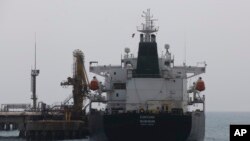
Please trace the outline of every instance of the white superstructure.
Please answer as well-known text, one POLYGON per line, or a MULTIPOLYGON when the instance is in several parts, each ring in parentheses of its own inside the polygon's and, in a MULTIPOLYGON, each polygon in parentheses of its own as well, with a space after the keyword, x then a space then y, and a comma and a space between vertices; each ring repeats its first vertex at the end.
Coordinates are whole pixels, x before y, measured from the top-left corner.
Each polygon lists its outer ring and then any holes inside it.
MULTIPOLYGON (((101 90, 107 92, 107 110, 114 112, 136 112, 142 110, 144 111, 155 112, 162 110, 166 111, 170 111, 174 109, 182 109, 183 112, 187 111, 187 107, 190 102, 189 97, 187 85, 187 79, 194 76, 201 74, 205 72, 206 64, 201 67, 182 65, 184 66, 175 66, 173 57, 169 51, 169 45, 165 45, 166 50, 165 54, 158 58, 159 71, 159 75, 156 77, 152 77, 140 75, 140 77, 136 74, 138 59, 133 56, 128 48, 125 48, 125 54, 121 61, 123 63, 117 66, 105 65, 92 65, 97 62, 90 62, 90 72, 91 72, 104 77, 105 81, 101 90)), ((152 33, 158 31, 158 27, 154 27, 152 16, 150 16, 150 11, 148 10, 143 17, 145 17, 146 21, 138 31, 142 32, 140 42, 145 44, 155 42, 155 37, 152 33)))

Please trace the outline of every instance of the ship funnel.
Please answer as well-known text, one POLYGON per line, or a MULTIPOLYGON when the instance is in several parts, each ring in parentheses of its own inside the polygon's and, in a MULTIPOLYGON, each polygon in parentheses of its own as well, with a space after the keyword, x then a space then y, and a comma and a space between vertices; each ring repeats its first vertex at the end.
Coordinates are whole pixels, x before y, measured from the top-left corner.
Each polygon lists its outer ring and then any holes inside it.
POLYGON ((140 41, 139 45, 137 61, 137 65, 136 69, 133 73, 133 77, 138 78, 160 78, 160 73, 158 57, 157 45, 156 41, 156 37, 154 33, 158 31, 158 27, 155 27, 153 23, 154 20, 155 22, 155 19, 152 19, 152 14, 151 16, 150 11, 148 8, 147 12, 143 12, 143 16, 145 19, 145 23, 143 23, 141 27, 137 27, 137 29, 140 33, 141 31, 140 37, 140 41))

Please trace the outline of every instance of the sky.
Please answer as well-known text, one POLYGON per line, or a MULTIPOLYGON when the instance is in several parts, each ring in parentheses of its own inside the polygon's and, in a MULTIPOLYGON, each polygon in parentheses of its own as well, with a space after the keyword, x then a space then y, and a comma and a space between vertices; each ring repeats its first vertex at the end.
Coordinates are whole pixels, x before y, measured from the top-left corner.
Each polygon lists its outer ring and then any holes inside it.
MULTIPOLYGON (((159 31, 157 34, 158 51, 160 55, 164 48, 164 44, 170 44, 170 51, 175 57, 175 65, 182 65, 184 61, 188 65, 196 66, 198 62, 206 61, 207 65, 206 73, 201 75, 206 83, 206 111, 250 111, 250 62, 250 0, 244 0, 130 0, 24 0, 0 0, 0 104, 11 103, 32 103, 31 99, 30 82, 30 74, 31 68, 34 68, 34 54, 35 34, 36 32, 37 58, 37 67, 41 71, 37 79, 37 89, 38 101, 43 101, 49 104, 62 101, 71 93, 71 88, 62 88, 59 83, 72 75, 72 67, 73 59, 72 52, 76 49, 81 49, 85 55, 85 62, 87 70, 89 61, 97 61, 101 64, 108 64, 119 65, 121 56, 124 52, 124 47, 129 47, 136 56, 138 50, 139 34, 135 29, 144 21, 141 17, 142 12, 149 8, 157 20, 156 23, 159 27, 159 31), (132 33, 136 33, 135 38, 131 38, 132 33)), ((94 75, 88 72, 90 78, 94 75)))

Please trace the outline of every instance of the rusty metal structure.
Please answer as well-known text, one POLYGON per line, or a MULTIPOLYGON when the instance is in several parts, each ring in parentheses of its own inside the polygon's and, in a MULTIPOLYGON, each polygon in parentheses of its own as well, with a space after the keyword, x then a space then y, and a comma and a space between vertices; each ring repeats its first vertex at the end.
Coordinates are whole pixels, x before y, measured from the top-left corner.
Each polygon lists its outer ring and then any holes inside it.
POLYGON ((84 55, 82 51, 78 49, 73 52, 73 59, 74 57, 73 64, 73 75, 72 77, 68 77, 66 81, 62 82, 61 81, 61 86, 71 86, 73 87, 72 94, 73 92, 72 98, 73 96, 73 102, 74 102, 73 106, 69 111, 71 114, 71 119, 74 120, 81 120, 83 115, 85 115, 85 114, 82 110, 83 107, 85 103, 83 102, 85 101, 87 96, 88 96, 88 90, 89 82, 85 68, 84 63, 84 55))

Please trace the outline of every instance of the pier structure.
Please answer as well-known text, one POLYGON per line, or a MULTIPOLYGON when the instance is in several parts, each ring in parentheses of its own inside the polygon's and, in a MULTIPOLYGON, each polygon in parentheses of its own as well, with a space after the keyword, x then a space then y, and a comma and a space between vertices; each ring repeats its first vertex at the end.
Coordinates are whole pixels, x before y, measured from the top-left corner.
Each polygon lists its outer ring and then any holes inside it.
POLYGON ((25 126, 25 121, 26 121, 32 117, 32 118, 41 116, 41 112, 36 112, 28 111, 26 110, 31 108, 31 106, 30 104, 26 104, 22 103, 23 104, 3 104, 1 105, 0 114, 0 131, 4 131, 17 130, 21 131, 24 130, 25 126))
POLYGON ((24 137, 24 133, 26 126, 26 122, 30 119, 38 118, 41 117, 41 112, 29 112, 19 111, 15 112, 5 111, 1 111, 0 114, 0 130, 5 131, 15 130, 19 130, 20 132, 20 137, 24 137))
MULTIPOLYGON (((42 109, 38 108, 37 111, 29 110, 31 111, 5 111, 1 108, 0 115, 0 130, 4 131, 19 130, 19 137, 24 138, 28 140, 47 140, 70 139, 75 139, 86 138, 88 135, 88 129, 86 120, 82 119, 83 120, 71 120, 69 117, 68 112, 65 112, 65 109, 68 109, 68 107, 62 104, 60 109, 58 105, 57 108, 51 107, 54 109, 46 108, 48 109, 42 109)), ((6 106, 1 107, 7 107, 6 106)))
POLYGON ((2 104, 0 111, 0 130, 19 130, 20 132, 19 136, 25 138, 28 140, 50 140, 73 139, 77 139, 86 138, 89 134, 88 123, 88 119, 85 110, 86 103, 89 95, 89 83, 87 75, 84 64, 84 55, 82 51, 78 49, 73 52, 73 76, 68 77, 66 81, 61 82, 61 86, 72 86, 73 90, 71 95, 64 100, 61 104, 57 105, 46 105, 46 103, 40 102, 37 103, 36 86, 36 78, 40 71, 36 67, 36 42, 35 44, 35 68, 31 70, 31 83, 32 97, 33 105, 27 104, 2 104), (69 102, 72 98, 74 103, 70 105, 69 102))

